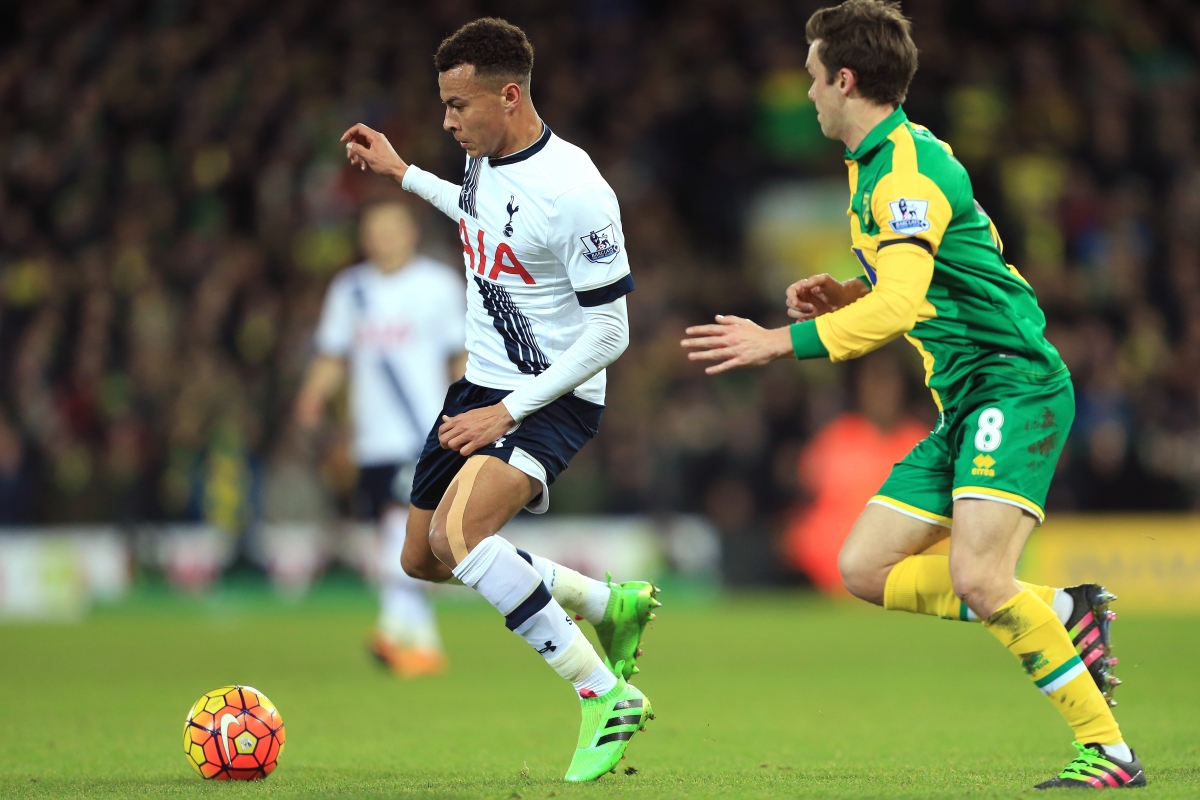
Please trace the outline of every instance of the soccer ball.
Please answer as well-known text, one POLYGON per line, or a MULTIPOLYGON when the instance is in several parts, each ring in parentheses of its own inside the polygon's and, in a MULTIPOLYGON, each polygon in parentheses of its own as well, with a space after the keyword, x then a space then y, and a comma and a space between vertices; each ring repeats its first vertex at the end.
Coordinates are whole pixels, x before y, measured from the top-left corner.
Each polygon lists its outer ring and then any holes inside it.
POLYGON ((194 704, 187 716, 183 736, 183 749, 192 767, 205 779, 230 780, 255 780, 264 778, 273 771, 284 748, 285 732, 281 716, 269 699, 253 687, 234 685, 220 688, 205 694, 194 704))

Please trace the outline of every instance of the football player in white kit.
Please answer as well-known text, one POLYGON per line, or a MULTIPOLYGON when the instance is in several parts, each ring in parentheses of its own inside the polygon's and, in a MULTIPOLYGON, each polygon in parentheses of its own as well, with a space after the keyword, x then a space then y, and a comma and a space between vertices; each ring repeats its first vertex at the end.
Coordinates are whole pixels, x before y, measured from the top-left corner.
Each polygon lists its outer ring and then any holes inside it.
POLYGON ((615 768, 633 735, 652 717, 649 700, 626 680, 633 674, 641 633, 657 604, 649 582, 602 583, 517 549, 495 533, 524 507, 539 514, 549 506, 549 487, 579 449, 597 433, 604 403, 605 371, 629 343, 626 294, 633 290, 616 197, 585 152, 555 136, 537 115, 529 96, 533 50, 521 29, 499 19, 480 19, 465 26, 442 43, 434 59, 445 113, 444 126, 467 152, 466 173, 460 186, 404 163, 384 136, 360 124, 343 134, 350 163, 392 178, 445 213, 458 227, 467 279, 467 366, 465 378, 451 387, 417 465, 403 563, 408 574, 437 582, 456 578, 477 591, 505 616, 507 627, 525 639, 579 694, 583 718, 574 758, 565 776, 568 781, 592 780, 615 768), (572 613, 594 624, 607 655, 603 662, 573 622, 572 613))
POLYGON ((463 284, 456 269, 416 253, 419 229, 403 203, 391 202, 368 207, 362 215, 360 241, 367 260, 338 274, 329 286, 315 337, 316 352, 295 405, 297 421, 309 430, 320 424, 327 401, 349 378, 354 437, 352 446, 359 471, 356 508, 382 526, 381 611, 371 645, 372 653, 401 677, 441 673, 446 662, 425 584, 407 575, 400 566, 413 473, 430 425, 437 420, 447 386, 460 374, 465 341, 463 284))

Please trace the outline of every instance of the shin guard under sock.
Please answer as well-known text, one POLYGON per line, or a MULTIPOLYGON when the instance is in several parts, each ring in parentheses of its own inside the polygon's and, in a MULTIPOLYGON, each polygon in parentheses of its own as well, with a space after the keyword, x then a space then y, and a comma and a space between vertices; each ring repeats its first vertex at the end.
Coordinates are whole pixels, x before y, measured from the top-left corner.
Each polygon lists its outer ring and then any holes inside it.
POLYGON ((1041 692, 1047 696, 1074 730, 1076 740, 1082 743, 1119 744, 1123 741, 1119 728, 1110 708, 1076 651, 1070 637, 1050 606, 1028 589, 1020 592, 984 621, 984 625, 1021 663, 1022 667, 1041 692))
POLYGON ((612 672, 606 669, 590 644, 546 587, 537 571, 503 537, 491 536, 478 544, 454 570, 455 576, 477 591, 505 616, 506 626, 526 640, 563 677, 570 680, 579 693, 605 694, 618 682, 612 672))

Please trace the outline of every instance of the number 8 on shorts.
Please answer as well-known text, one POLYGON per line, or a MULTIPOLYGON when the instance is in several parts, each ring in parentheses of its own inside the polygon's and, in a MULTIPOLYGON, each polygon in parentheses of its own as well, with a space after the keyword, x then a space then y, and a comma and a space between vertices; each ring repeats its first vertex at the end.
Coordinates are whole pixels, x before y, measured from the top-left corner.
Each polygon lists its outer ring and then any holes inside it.
POLYGON ((1001 429, 1005 420, 1004 414, 999 408, 991 407, 981 411, 978 420, 978 429, 974 439, 974 443, 977 450, 986 453, 995 451, 1001 445, 1002 437, 1001 429))

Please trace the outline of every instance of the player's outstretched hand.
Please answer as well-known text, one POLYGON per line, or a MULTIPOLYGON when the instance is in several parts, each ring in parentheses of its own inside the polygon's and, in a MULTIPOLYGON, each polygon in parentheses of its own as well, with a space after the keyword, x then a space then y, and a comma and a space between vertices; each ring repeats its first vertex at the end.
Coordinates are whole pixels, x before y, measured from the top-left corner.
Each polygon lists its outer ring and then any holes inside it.
POLYGON ((717 324, 688 327, 685 334, 698 338, 683 339, 680 345, 689 351, 688 359, 692 361, 716 361, 722 362, 705 368, 705 373, 712 375, 742 367, 762 366, 774 360, 794 355, 789 328, 765 329, 749 320, 729 315, 716 315, 717 324))
POLYGON ((347 157, 351 164, 365 170, 368 166, 375 173, 402 181, 408 166, 398 155, 386 136, 360 123, 352 127, 343 134, 341 140, 346 146, 347 157))
POLYGON ((466 457, 497 441, 513 428, 515 421, 502 402, 491 406, 469 410, 454 417, 444 416, 438 434, 440 443, 443 448, 455 451, 466 457))
POLYGON ((786 295, 789 316, 800 321, 812 319, 823 314, 832 312, 852 303, 866 293, 866 286, 857 279, 843 283, 826 274, 820 274, 798 281, 787 288, 786 295))

